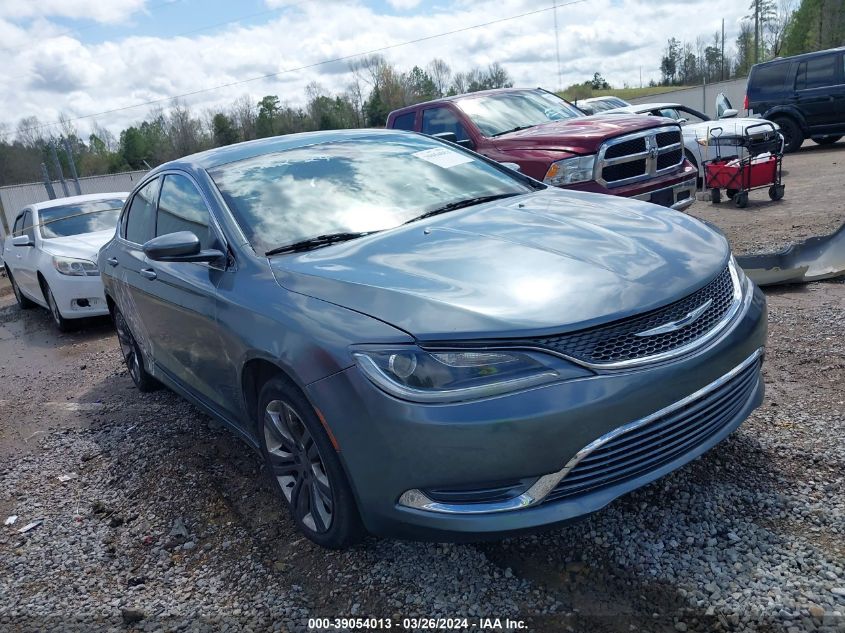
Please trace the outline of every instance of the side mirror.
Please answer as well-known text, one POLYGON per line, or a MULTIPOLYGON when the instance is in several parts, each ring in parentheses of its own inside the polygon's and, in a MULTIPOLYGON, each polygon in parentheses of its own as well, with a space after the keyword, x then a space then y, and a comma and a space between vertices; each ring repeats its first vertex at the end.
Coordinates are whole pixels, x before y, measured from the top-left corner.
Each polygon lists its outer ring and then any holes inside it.
POLYGON ((153 261, 172 262, 210 262, 217 261, 225 256, 221 251, 214 249, 201 250, 201 245, 198 237, 190 231, 181 231, 156 237, 143 244, 143 250, 146 256, 153 261))
POLYGON ((18 247, 29 247, 34 246, 34 242, 29 235, 20 235, 12 238, 12 245, 18 247))
POLYGON ((519 172, 521 171, 521 168, 519 164, 512 162, 500 162, 501 165, 505 167, 514 171, 519 172))
POLYGON ((453 132, 442 132, 431 135, 436 138, 437 138, 457 144, 458 142, 456 134, 453 132))
POLYGON ((735 109, 727 109, 722 112, 720 118, 733 118, 737 116, 739 112, 735 109))
POLYGON ((463 147, 468 149, 473 150, 475 149, 475 145, 473 141, 469 139, 465 139, 463 140, 457 141, 457 144, 463 147))

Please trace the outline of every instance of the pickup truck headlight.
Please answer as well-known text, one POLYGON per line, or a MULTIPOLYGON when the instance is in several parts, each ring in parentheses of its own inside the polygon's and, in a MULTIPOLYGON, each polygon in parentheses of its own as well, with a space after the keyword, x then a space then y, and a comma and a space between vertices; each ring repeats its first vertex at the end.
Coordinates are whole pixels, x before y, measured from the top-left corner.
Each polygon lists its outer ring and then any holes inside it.
POLYGON ((567 378, 591 375, 588 371, 551 356, 545 361, 540 360, 541 354, 516 351, 462 350, 444 351, 426 351, 414 346, 360 350, 353 351, 353 355, 363 373, 377 386, 397 398, 419 402, 435 403, 464 401, 497 395, 567 378))
POLYGON ((575 183, 593 180, 593 176, 595 161, 595 155, 582 156, 564 159, 554 162, 549 168, 544 178, 543 182, 553 186, 562 186, 575 183))
POLYGON ((100 275, 97 265, 93 262, 86 260, 66 257, 54 256, 52 259, 55 269, 60 273, 64 275, 75 276, 96 276, 100 275))

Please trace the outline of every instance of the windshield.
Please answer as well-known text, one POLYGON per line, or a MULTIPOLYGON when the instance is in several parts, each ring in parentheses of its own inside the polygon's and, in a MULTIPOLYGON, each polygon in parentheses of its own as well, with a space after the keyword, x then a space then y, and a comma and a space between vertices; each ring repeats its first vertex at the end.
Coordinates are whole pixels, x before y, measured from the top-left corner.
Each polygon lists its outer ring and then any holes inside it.
POLYGON ((418 134, 398 133, 372 135, 327 142, 254 157, 213 168, 209 173, 256 251, 263 252, 320 236, 342 233, 363 233, 396 227, 425 213, 469 198, 532 192, 531 186, 466 151, 418 134))
POLYGON ((592 102, 588 105, 592 106, 594 112, 599 112, 626 106, 631 105, 620 99, 612 97, 592 102))
POLYGON ((470 96, 457 100, 456 104, 475 124, 484 136, 490 137, 500 135, 512 130, 535 126, 544 123, 585 116, 582 112, 562 99, 548 92, 537 90, 515 91, 479 96, 470 96))
POLYGON ((38 211, 41 237, 45 239, 64 237, 112 229, 116 227, 119 215, 124 201, 120 199, 105 199, 88 201, 42 209, 38 211))

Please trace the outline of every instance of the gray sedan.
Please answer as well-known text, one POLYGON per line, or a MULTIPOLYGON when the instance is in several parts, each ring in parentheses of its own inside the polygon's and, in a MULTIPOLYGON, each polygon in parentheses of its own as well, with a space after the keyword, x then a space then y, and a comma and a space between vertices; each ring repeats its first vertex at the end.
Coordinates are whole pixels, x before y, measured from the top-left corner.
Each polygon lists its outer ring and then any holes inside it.
POLYGON ((446 141, 406 132, 363 130, 277 137, 216 149, 159 166, 147 175, 124 205, 116 235, 98 254, 107 298, 130 375, 141 391, 164 384, 226 424, 263 455, 271 479, 304 535, 323 546, 344 547, 366 533, 416 539, 471 540, 557 524, 580 517, 692 460, 729 435, 763 399, 761 365, 766 332, 765 299, 735 263, 724 237, 699 221, 674 211, 633 200, 550 188, 446 141))

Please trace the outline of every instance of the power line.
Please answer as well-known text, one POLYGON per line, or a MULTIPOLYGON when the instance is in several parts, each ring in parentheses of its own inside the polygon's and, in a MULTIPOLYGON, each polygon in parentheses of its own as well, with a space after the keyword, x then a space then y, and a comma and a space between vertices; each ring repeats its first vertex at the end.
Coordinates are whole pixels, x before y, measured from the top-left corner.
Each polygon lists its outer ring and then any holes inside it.
POLYGON ((588 0, 571 0, 567 2, 515 15, 497 19, 457 29, 365 51, 338 57, 259 76, 192 91, 172 96, 155 99, 144 102, 71 118, 60 121, 55 121, 17 131, 18 134, 56 125, 88 119, 147 106, 154 105, 248 83, 267 79, 287 74, 382 52, 443 37, 547 12, 554 9, 583 3, 588 0))

